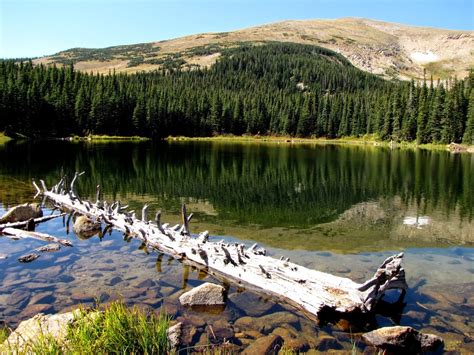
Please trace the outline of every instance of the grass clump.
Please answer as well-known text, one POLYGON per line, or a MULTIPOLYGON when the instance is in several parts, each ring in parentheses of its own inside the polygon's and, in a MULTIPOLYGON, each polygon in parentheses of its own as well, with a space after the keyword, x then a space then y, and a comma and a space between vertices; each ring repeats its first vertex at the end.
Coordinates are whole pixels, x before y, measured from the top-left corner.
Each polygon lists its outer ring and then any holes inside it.
POLYGON ((1 326, 0 327, 0 345, 7 339, 9 335, 9 331, 8 328, 1 326))
POLYGON ((147 315, 137 307, 128 308, 121 302, 113 302, 102 312, 91 313, 87 314, 83 311, 74 324, 69 329, 67 337, 68 348, 72 348, 73 352, 90 353, 143 353, 154 354, 165 353, 168 348, 167 330, 169 326, 170 319, 166 316, 147 315))
POLYGON ((153 314, 148 314, 137 307, 127 308, 123 302, 113 302, 101 311, 97 309, 91 310, 80 309, 76 311, 74 322, 68 327, 65 339, 57 339, 48 334, 43 334, 32 342, 22 349, 9 349, 16 354, 28 353, 41 354, 164 354, 169 353, 169 344, 167 334, 170 321, 169 317, 161 314, 157 316, 153 314))

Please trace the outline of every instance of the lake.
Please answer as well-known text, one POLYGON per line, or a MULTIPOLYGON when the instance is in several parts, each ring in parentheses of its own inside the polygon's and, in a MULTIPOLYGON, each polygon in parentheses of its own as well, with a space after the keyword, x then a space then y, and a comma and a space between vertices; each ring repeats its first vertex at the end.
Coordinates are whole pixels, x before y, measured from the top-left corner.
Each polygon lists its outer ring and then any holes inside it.
POLYGON ((49 187, 64 173, 70 176, 76 171, 86 171, 76 185, 81 198, 95 198, 96 185, 101 184, 106 200, 120 200, 138 212, 146 202, 150 212, 161 210, 163 222, 178 223, 181 203, 185 203, 194 216, 191 225, 191 233, 208 230, 213 238, 242 241, 249 244, 258 242, 277 258, 284 255, 305 266, 362 282, 370 277, 387 256, 402 251, 409 289, 403 306, 388 314, 381 311, 365 325, 343 321, 318 326, 292 307, 217 279, 145 247, 137 240, 125 240, 120 232, 80 239, 69 232, 60 218, 40 225, 36 230, 72 240, 75 247, 44 255, 30 264, 20 264, 16 258, 44 244, 33 240, 13 241, 0 236, 0 266, 0 321, 12 326, 38 312, 52 313, 70 309, 78 304, 90 305, 98 301, 104 303, 119 298, 130 304, 137 304, 155 311, 165 310, 178 320, 185 320, 188 332, 185 343, 189 346, 206 345, 208 340, 228 339, 242 349, 256 337, 274 332, 289 332, 295 335, 295 349, 351 350, 354 346, 362 351, 364 347, 358 337, 362 331, 376 327, 397 324, 410 325, 419 330, 440 335, 446 340, 445 349, 474 352, 474 155, 422 150, 402 150, 377 147, 314 144, 210 142, 140 142, 104 143, 48 141, 19 143, 11 142, 0 146, 0 213, 18 203, 31 202, 34 195, 31 179, 44 179, 49 187), (222 283, 230 290, 228 306, 219 312, 200 312, 182 308, 176 299, 181 292, 206 281, 222 283), (257 330, 257 335, 244 332, 248 327, 257 330))

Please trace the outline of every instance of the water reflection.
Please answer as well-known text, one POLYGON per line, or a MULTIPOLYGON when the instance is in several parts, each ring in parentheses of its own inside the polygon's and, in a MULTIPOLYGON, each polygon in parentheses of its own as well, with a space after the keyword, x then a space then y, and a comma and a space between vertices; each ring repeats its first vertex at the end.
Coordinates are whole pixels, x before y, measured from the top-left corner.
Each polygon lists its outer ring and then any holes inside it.
POLYGON ((31 200, 30 178, 45 178, 48 184, 56 182, 61 170, 70 174, 76 171, 86 171, 79 185, 80 193, 93 199, 97 183, 103 187, 105 198, 120 199, 136 210, 146 203, 165 212, 171 223, 175 223, 181 203, 186 202, 195 215, 196 228, 210 229, 217 234, 232 235, 247 239, 254 239, 276 246, 284 243, 285 248, 352 250, 383 248, 417 246, 417 240, 426 246, 452 242, 471 244, 474 240, 473 208, 474 204, 474 157, 470 155, 455 155, 445 152, 387 150, 380 148, 327 146, 294 146, 267 144, 204 143, 200 142, 94 144, 61 142, 20 143, 0 146, 0 200, 5 205, 31 200), (429 227, 419 232, 404 228, 404 218, 424 215, 432 221, 429 227), (342 241, 351 238, 358 241, 353 243, 337 242, 338 237, 342 241))

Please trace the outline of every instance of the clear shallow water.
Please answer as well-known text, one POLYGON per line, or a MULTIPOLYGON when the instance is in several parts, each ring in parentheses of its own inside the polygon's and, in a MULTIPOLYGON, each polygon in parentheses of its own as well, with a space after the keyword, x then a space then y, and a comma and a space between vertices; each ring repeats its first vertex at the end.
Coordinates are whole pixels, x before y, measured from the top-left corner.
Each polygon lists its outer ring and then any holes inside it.
MULTIPOLYGON (((406 305, 395 314, 377 316, 364 328, 399 323, 442 335, 447 341, 447 349, 473 351, 474 237, 473 211, 474 201, 474 161, 472 155, 453 155, 444 152, 400 151, 357 147, 195 143, 123 143, 90 145, 62 142, 43 143, 0 146, 0 201, 3 208, 32 199, 31 178, 45 178, 48 184, 56 182, 60 172, 86 171, 78 186, 82 197, 92 197, 97 183, 103 185, 106 199, 119 199, 139 210, 144 202, 165 212, 164 221, 177 222, 180 203, 186 202, 190 211, 195 213, 192 224, 193 231, 209 230, 212 235, 262 243, 276 256, 284 255, 303 265, 360 281, 370 278, 385 257, 402 249, 406 253, 404 263, 410 288, 406 298, 406 305)), ((230 304, 219 314, 200 313, 178 307, 177 298, 182 290, 213 278, 154 252, 146 253, 137 241, 125 242, 119 233, 83 240, 67 234, 61 219, 40 225, 38 230, 74 240, 74 247, 43 255, 31 264, 19 264, 16 258, 45 243, 33 241, 16 241, 0 238, 0 254, 7 254, 8 258, 0 261, 0 320, 12 326, 39 311, 58 312, 80 303, 92 304, 97 297, 103 302, 119 297, 132 304, 139 304, 158 310, 164 308, 176 317, 186 316, 197 330, 189 341, 190 345, 198 343, 212 324, 213 329, 233 328, 235 343, 244 345, 247 339, 237 337, 246 327, 244 316, 286 315, 283 323, 275 316, 263 319, 272 329, 259 329, 264 335, 281 326, 298 331, 314 341, 310 346, 319 349, 350 349, 357 338, 358 326, 343 323, 318 327, 292 308, 230 286, 230 304), (297 314, 297 321, 288 316, 288 312, 297 314)))

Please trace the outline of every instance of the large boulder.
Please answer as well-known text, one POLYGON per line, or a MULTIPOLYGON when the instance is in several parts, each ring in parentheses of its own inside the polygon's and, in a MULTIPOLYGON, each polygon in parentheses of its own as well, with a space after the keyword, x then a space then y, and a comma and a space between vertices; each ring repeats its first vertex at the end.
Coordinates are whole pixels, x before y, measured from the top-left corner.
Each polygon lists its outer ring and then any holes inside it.
POLYGON ((221 306, 225 305, 226 297, 225 288, 219 285, 214 284, 210 283, 205 283, 181 295, 179 298, 180 303, 185 306, 221 306))
POLYGON ((43 216, 42 210, 39 204, 33 203, 28 203, 13 207, 4 214, 0 219, 0 224, 1 224, 26 221, 32 218, 38 218, 43 216))
POLYGON ((73 228, 73 232, 81 239, 87 239, 97 234, 101 231, 101 225, 100 223, 89 218, 85 216, 79 216, 75 221, 73 228))
POLYGON ((424 334, 408 326, 395 326, 393 327, 384 327, 365 334, 362 337, 366 343, 384 351, 391 353, 404 353, 417 354, 430 351, 435 351, 444 345, 443 340, 438 336, 430 334, 424 334))

